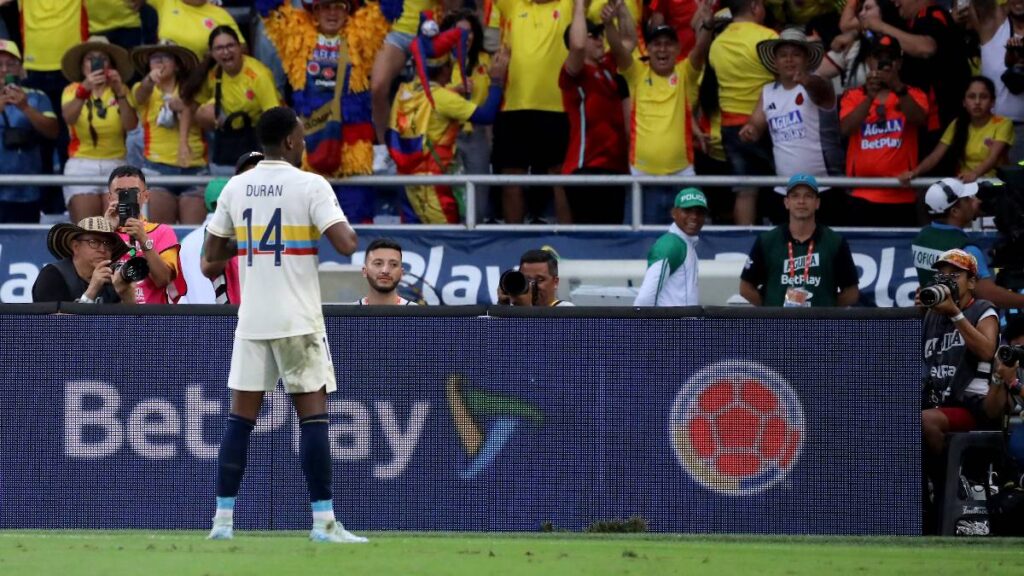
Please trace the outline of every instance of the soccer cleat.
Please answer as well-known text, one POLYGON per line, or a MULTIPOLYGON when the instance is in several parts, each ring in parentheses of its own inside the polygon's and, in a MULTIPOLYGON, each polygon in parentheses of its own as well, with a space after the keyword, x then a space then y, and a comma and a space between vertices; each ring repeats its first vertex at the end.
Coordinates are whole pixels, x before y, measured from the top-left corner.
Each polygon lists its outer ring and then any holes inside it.
POLYGON ((314 525, 310 533, 310 540, 316 542, 349 543, 365 543, 369 540, 364 537, 357 536, 346 530, 341 523, 333 520, 321 525, 314 525))
POLYGON ((207 538, 210 540, 229 540, 233 539, 233 526, 231 520, 227 520, 215 519, 213 526, 207 538))

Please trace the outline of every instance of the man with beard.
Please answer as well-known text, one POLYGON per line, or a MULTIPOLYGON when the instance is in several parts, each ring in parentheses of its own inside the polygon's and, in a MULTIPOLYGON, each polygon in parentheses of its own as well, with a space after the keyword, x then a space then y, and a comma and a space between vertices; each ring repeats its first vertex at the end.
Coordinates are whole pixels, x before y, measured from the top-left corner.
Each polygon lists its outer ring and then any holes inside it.
POLYGON ((416 305, 417 302, 404 299, 397 294, 397 289, 400 283, 404 272, 402 264, 402 247, 395 241, 386 237, 372 241, 366 251, 364 265, 362 269, 363 276, 367 279, 369 290, 367 295, 356 302, 357 305, 416 305))
POLYGON ((1013 120, 1015 131, 1015 145, 1010 149, 1009 160, 1014 164, 1024 159, 1024 0, 1009 0, 1003 5, 998 5, 990 12, 980 13, 972 3, 967 10, 968 23, 978 32, 981 55, 981 74, 992 80, 996 87, 996 101, 993 113, 1013 120))

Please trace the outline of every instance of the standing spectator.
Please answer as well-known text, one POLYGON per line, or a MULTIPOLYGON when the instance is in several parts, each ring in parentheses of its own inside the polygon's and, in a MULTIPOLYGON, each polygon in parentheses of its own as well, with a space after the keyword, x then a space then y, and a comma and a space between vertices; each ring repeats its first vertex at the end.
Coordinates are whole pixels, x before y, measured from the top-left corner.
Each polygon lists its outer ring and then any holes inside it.
MULTIPOLYGON (((193 109, 183 101, 180 94, 183 86, 199 64, 193 52, 164 40, 159 44, 136 48, 132 53, 135 68, 142 77, 133 90, 134 101, 142 124, 144 147, 143 153, 144 159, 143 171, 151 175, 196 175, 204 172, 207 163, 205 138, 193 119, 193 109)), ((150 218, 157 222, 172 224, 176 222, 190 225, 201 224, 205 216, 204 199, 193 191, 175 188, 156 188, 151 191, 150 218)))
POLYGON ((705 223, 708 207, 704 193, 695 188, 686 188, 677 193, 671 213, 673 221, 668 231, 658 239, 648 252, 648 267, 633 306, 695 306, 699 304, 698 278, 699 274, 699 260, 696 248, 699 234, 705 223))
MULTIPOLYGON (((505 75, 507 68, 507 57, 503 51, 495 59, 490 69, 490 85, 487 100, 479 107, 448 86, 451 80, 453 65, 464 69, 464 62, 453 61, 452 53, 465 42, 468 32, 457 26, 431 38, 419 37, 412 47, 416 69, 427 75, 401 85, 391 110, 392 117, 388 137, 389 151, 400 174, 447 174, 453 165, 456 141, 463 123, 489 124, 493 122, 501 103, 505 75)), ((406 194, 420 222, 427 224, 457 223, 459 218, 458 204, 449 185, 406 186, 406 194)))
POLYGON ((142 21, 139 12, 145 0, 85 0, 89 23, 89 33, 93 36, 101 35, 107 38, 110 42, 123 48, 129 50, 146 43, 143 33, 142 21))
POLYGON ((996 6, 984 17, 972 3, 968 10, 969 19, 979 36, 981 55, 981 73, 995 83, 996 91, 994 113, 1013 121, 1015 133, 1014 143, 1009 152, 1009 161, 1015 163, 1024 160, 1024 0, 1008 0, 1005 4, 996 6))
POLYGON ((182 96, 187 101, 194 101, 199 107, 195 116, 200 128, 214 132, 210 155, 211 173, 218 175, 233 175, 235 160, 242 154, 251 150, 255 136, 255 126, 263 112, 279 105, 281 101, 269 69, 254 58, 244 54, 238 34, 235 29, 227 26, 218 26, 209 35, 209 55, 191 82, 203 81, 201 87, 195 93, 190 85, 182 96))
POLYGON ((70 302, 106 304, 115 303, 136 304, 135 287, 124 279, 121 270, 114 271, 110 264, 119 260, 129 249, 103 217, 89 217, 76 224, 64 223, 55 225, 47 234, 47 248, 59 261, 43 267, 32 286, 32 302, 70 302))
MULTIPOLYGON (((788 178, 800 172, 818 177, 844 174, 843 153, 840 142, 838 114, 834 90, 829 82, 810 72, 816 69, 822 60, 824 49, 819 42, 808 42, 802 31, 791 28, 783 31, 779 39, 763 41, 756 48, 765 67, 776 75, 776 81, 764 86, 753 114, 748 123, 740 130, 740 138, 747 143, 757 143, 767 130, 771 137, 776 175, 788 178)), ((842 191, 837 191, 829 196, 829 209, 822 212, 824 223, 833 224, 842 211, 842 191)), ((777 211, 769 208, 768 213, 774 222, 782 222, 785 212, 779 201, 777 211)), ((775 187, 780 199, 786 194, 786 187, 775 187)))
MULTIPOLYGON (((149 304, 161 304, 176 303, 187 291, 187 286, 181 273, 180 250, 176 234, 169 225, 149 222, 142 211, 149 199, 144 173, 135 167, 121 166, 112 171, 108 179, 109 201, 105 216, 112 227, 117 227, 120 238, 145 258, 149 267, 149 276, 136 284, 137 302, 149 304), (139 217, 119 221, 117 209, 121 193, 132 190, 136 192, 139 217)), ((122 259, 126 260, 130 256, 126 253, 122 259)))
POLYGON ((146 0, 157 12, 159 25, 157 37, 161 40, 169 40, 192 51, 201 61, 206 57, 211 47, 208 41, 211 32, 220 27, 229 27, 233 32, 236 40, 240 39, 242 35, 233 17, 224 9, 205 0, 146 0))
MULTIPOLYGON (((839 79, 834 83, 837 93, 863 85, 868 74, 866 59, 874 33, 864 29, 861 24, 862 19, 880 17, 882 21, 896 27, 903 25, 899 10, 892 0, 861 0, 855 19, 857 27, 841 34, 833 40, 830 47, 816 73, 826 79, 839 79)), ((846 7, 856 7, 859 3, 850 1, 846 7)))
MULTIPOLYGON (((623 103, 629 96, 626 80, 617 73, 613 56, 604 52, 604 26, 586 20, 584 0, 576 0, 573 20, 566 32, 566 43, 569 48, 569 55, 559 76, 563 105, 569 120, 569 142, 562 170, 562 174, 612 175, 628 173, 626 130, 623 103)), ((572 221, 577 224, 622 224, 625 188, 618 186, 569 187, 566 192, 572 214, 572 221)))
MULTIPOLYGON (((723 143, 734 174, 738 176, 758 176, 773 175, 770 145, 764 138, 751 144, 742 140, 738 134, 754 112, 762 87, 773 80, 771 73, 761 64, 756 47, 759 42, 778 38, 776 32, 762 25, 766 14, 763 0, 735 0, 732 4, 733 21, 712 42, 709 58, 718 80, 723 143)), ((735 189, 734 223, 738 225, 753 225, 757 218, 757 188, 742 186, 735 189)))
MULTIPOLYGON (((695 47, 686 59, 678 62, 679 44, 674 27, 662 25, 647 33, 648 62, 634 57, 633 50, 636 43, 635 28, 629 13, 619 1, 605 8, 607 38, 619 69, 626 79, 632 99, 630 135, 630 164, 633 175, 660 175, 689 176, 694 174, 693 166, 692 123, 690 112, 696 102, 699 76, 704 67, 711 35, 704 23, 711 18, 708 2, 702 3, 694 17, 695 27, 700 27, 695 47), (618 23, 614 21, 609 12, 617 9, 618 23)), ((669 187, 645 187, 644 222, 661 222, 669 211, 673 195, 669 187)))
MULTIPOLYGON (((495 171, 505 174, 547 174, 560 172, 568 144, 568 122, 558 85, 558 76, 568 54, 563 38, 572 17, 574 0, 498 0, 499 10, 507 17, 503 42, 511 50, 504 106, 495 123, 492 162, 495 171)), ((504 186, 502 194, 502 211, 506 223, 523 223, 527 213, 527 203, 522 186, 504 186)), ((555 212, 559 223, 567 223, 571 220, 563 189, 555 187, 555 212)), ((542 216, 543 206, 530 206, 535 219, 542 216)))
POLYGON ((402 247, 396 241, 386 238, 382 238, 373 241, 366 249, 362 273, 367 282, 369 289, 366 296, 356 301, 355 305, 417 305, 418 303, 404 298, 398 295, 398 288, 401 282, 404 271, 402 261, 402 247))
MULTIPOLYGON (((106 177, 113 169, 124 163, 126 155, 125 134, 136 127, 138 119, 131 103, 126 81, 134 74, 128 53, 118 46, 112 45, 104 37, 95 37, 70 49, 62 58, 62 70, 69 83, 60 99, 62 115, 70 130, 69 157, 64 168, 64 175, 71 176, 106 177)), ((72 221, 78 221, 89 216, 98 216, 104 213, 105 187, 95 185, 70 185, 64 187, 64 200, 72 221)))
MULTIPOLYGON (((328 178, 373 174, 374 135, 371 106, 370 73, 375 55, 386 32, 386 23, 376 5, 362 5, 354 0, 319 0, 304 2, 304 11, 293 8, 290 0, 262 0, 258 4, 269 38, 279 55, 286 72, 292 103, 306 131, 306 165, 308 169, 328 178)), ((373 222, 376 189, 363 186, 343 186, 335 189, 343 210, 353 223, 373 222)))
POLYGON ((966 184, 981 178, 994 177, 998 165, 1006 162, 1008 149, 1014 145, 1014 133, 1012 121, 992 113, 995 102, 995 87, 993 81, 983 76, 976 76, 971 79, 964 96, 961 113, 946 129, 941 139, 932 152, 922 160, 918 167, 901 175, 901 180, 908 182, 919 175, 928 173, 945 159, 958 178, 966 184))
MULTIPOLYGON (((905 85, 900 79, 902 56, 899 42, 893 37, 883 36, 874 43, 867 59, 869 73, 865 85, 845 92, 840 104, 840 128, 843 135, 849 138, 846 162, 846 174, 852 177, 896 177, 916 167, 918 159, 918 128, 925 124, 929 108, 927 97, 920 89, 905 85)), ((859 188, 852 191, 851 208, 855 208, 862 225, 899 227, 913 225, 917 220, 916 204, 917 194, 911 189, 881 189, 859 188)))
POLYGON ((930 0, 899 0, 897 4, 901 16, 909 23, 906 31, 883 21, 880 14, 867 14, 862 18, 863 26, 876 34, 891 36, 897 40, 904 52, 901 80, 911 87, 919 88, 927 97, 927 123, 923 127, 927 133, 923 138, 926 150, 931 150, 938 138, 941 127, 949 124, 958 115, 961 108, 961 96, 964 92, 970 73, 962 31, 954 22, 948 11, 930 0))
POLYGON ((984 253, 979 246, 972 244, 964 229, 971 224, 980 212, 980 202, 977 197, 978 184, 964 184, 957 179, 946 178, 928 187, 924 201, 933 220, 930 225, 923 228, 911 243, 914 263, 921 286, 930 284, 935 274, 933 266, 945 251, 956 248, 964 250, 976 259, 977 266, 975 292, 978 297, 992 302, 1002 309, 1024 308, 1024 295, 1006 289, 996 284, 992 273, 987 265, 984 253))
POLYGON ((815 213, 820 205, 817 180, 811 175, 798 174, 789 179, 785 204, 790 216, 788 225, 779 226, 757 237, 741 276, 740 294, 754 306, 815 307, 848 306, 855 304, 859 296, 857 271, 847 242, 842 236, 825 226, 816 225, 815 213))
MULTIPOLYGON (((49 101, 45 94, 37 90, 19 85, 25 78, 19 48, 11 41, 0 39, 0 115, 3 121, 0 130, 0 174, 42 174, 42 160, 40 154, 40 141, 51 140, 57 138, 59 126, 49 101)), ((34 186, 1 186, 0 191, 0 223, 38 223, 40 212, 40 190, 34 186)))

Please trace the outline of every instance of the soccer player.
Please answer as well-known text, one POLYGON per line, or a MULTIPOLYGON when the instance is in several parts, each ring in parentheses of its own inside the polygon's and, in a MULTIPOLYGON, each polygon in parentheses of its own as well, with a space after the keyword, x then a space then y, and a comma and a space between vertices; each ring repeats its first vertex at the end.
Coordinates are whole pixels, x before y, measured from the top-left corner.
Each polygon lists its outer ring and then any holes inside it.
POLYGON ((278 106, 262 114, 256 129, 266 157, 254 168, 232 179, 223 189, 214 217, 208 226, 205 253, 210 260, 225 260, 236 254, 239 258, 241 298, 228 384, 231 391, 230 412, 218 455, 217 506, 209 539, 232 539, 233 509, 245 468, 249 441, 265 393, 274 389, 279 378, 292 400, 300 422, 300 458, 310 495, 313 519, 311 541, 350 543, 367 541, 348 532, 334 519, 326 394, 337 389, 326 335, 319 290, 317 249, 319 236, 325 235, 337 252, 350 256, 357 248, 357 238, 328 183, 323 177, 298 170, 305 149, 303 128, 293 110, 278 106))
POLYGON ((403 298, 397 294, 397 289, 400 283, 404 272, 402 264, 402 247, 392 239, 382 238, 372 241, 366 251, 365 261, 362 272, 367 281, 369 288, 368 294, 356 302, 357 305, 415 305, 418 303, 403 298))

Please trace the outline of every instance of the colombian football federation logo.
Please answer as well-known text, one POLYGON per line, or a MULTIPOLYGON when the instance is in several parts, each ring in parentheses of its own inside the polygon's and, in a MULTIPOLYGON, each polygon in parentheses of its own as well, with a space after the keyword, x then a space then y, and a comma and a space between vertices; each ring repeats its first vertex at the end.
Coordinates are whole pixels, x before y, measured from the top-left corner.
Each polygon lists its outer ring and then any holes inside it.
POLYGON ((446 392, 454 423, 459 439, 471 461, 459 474, 460 479, 471 479, 491 465, 505 446, 518 430, 528 425, 539 426, 543 421, 543 414, 531 403, 501 393, 486 391, 470 385, 467 378, 460 374, 453 374, 447 378, 446 392))
POLYGON ((670 413, 669 433, 675 453, 680 463, 693 479, 708 489, 730 495, 750 495, 766 490, 785 478, 799 459, 805 436, 805 418, 799 397, 779 374, 758 363, 746 361, 728 361, 707 366, 692 376, 677 394, 670 413))

